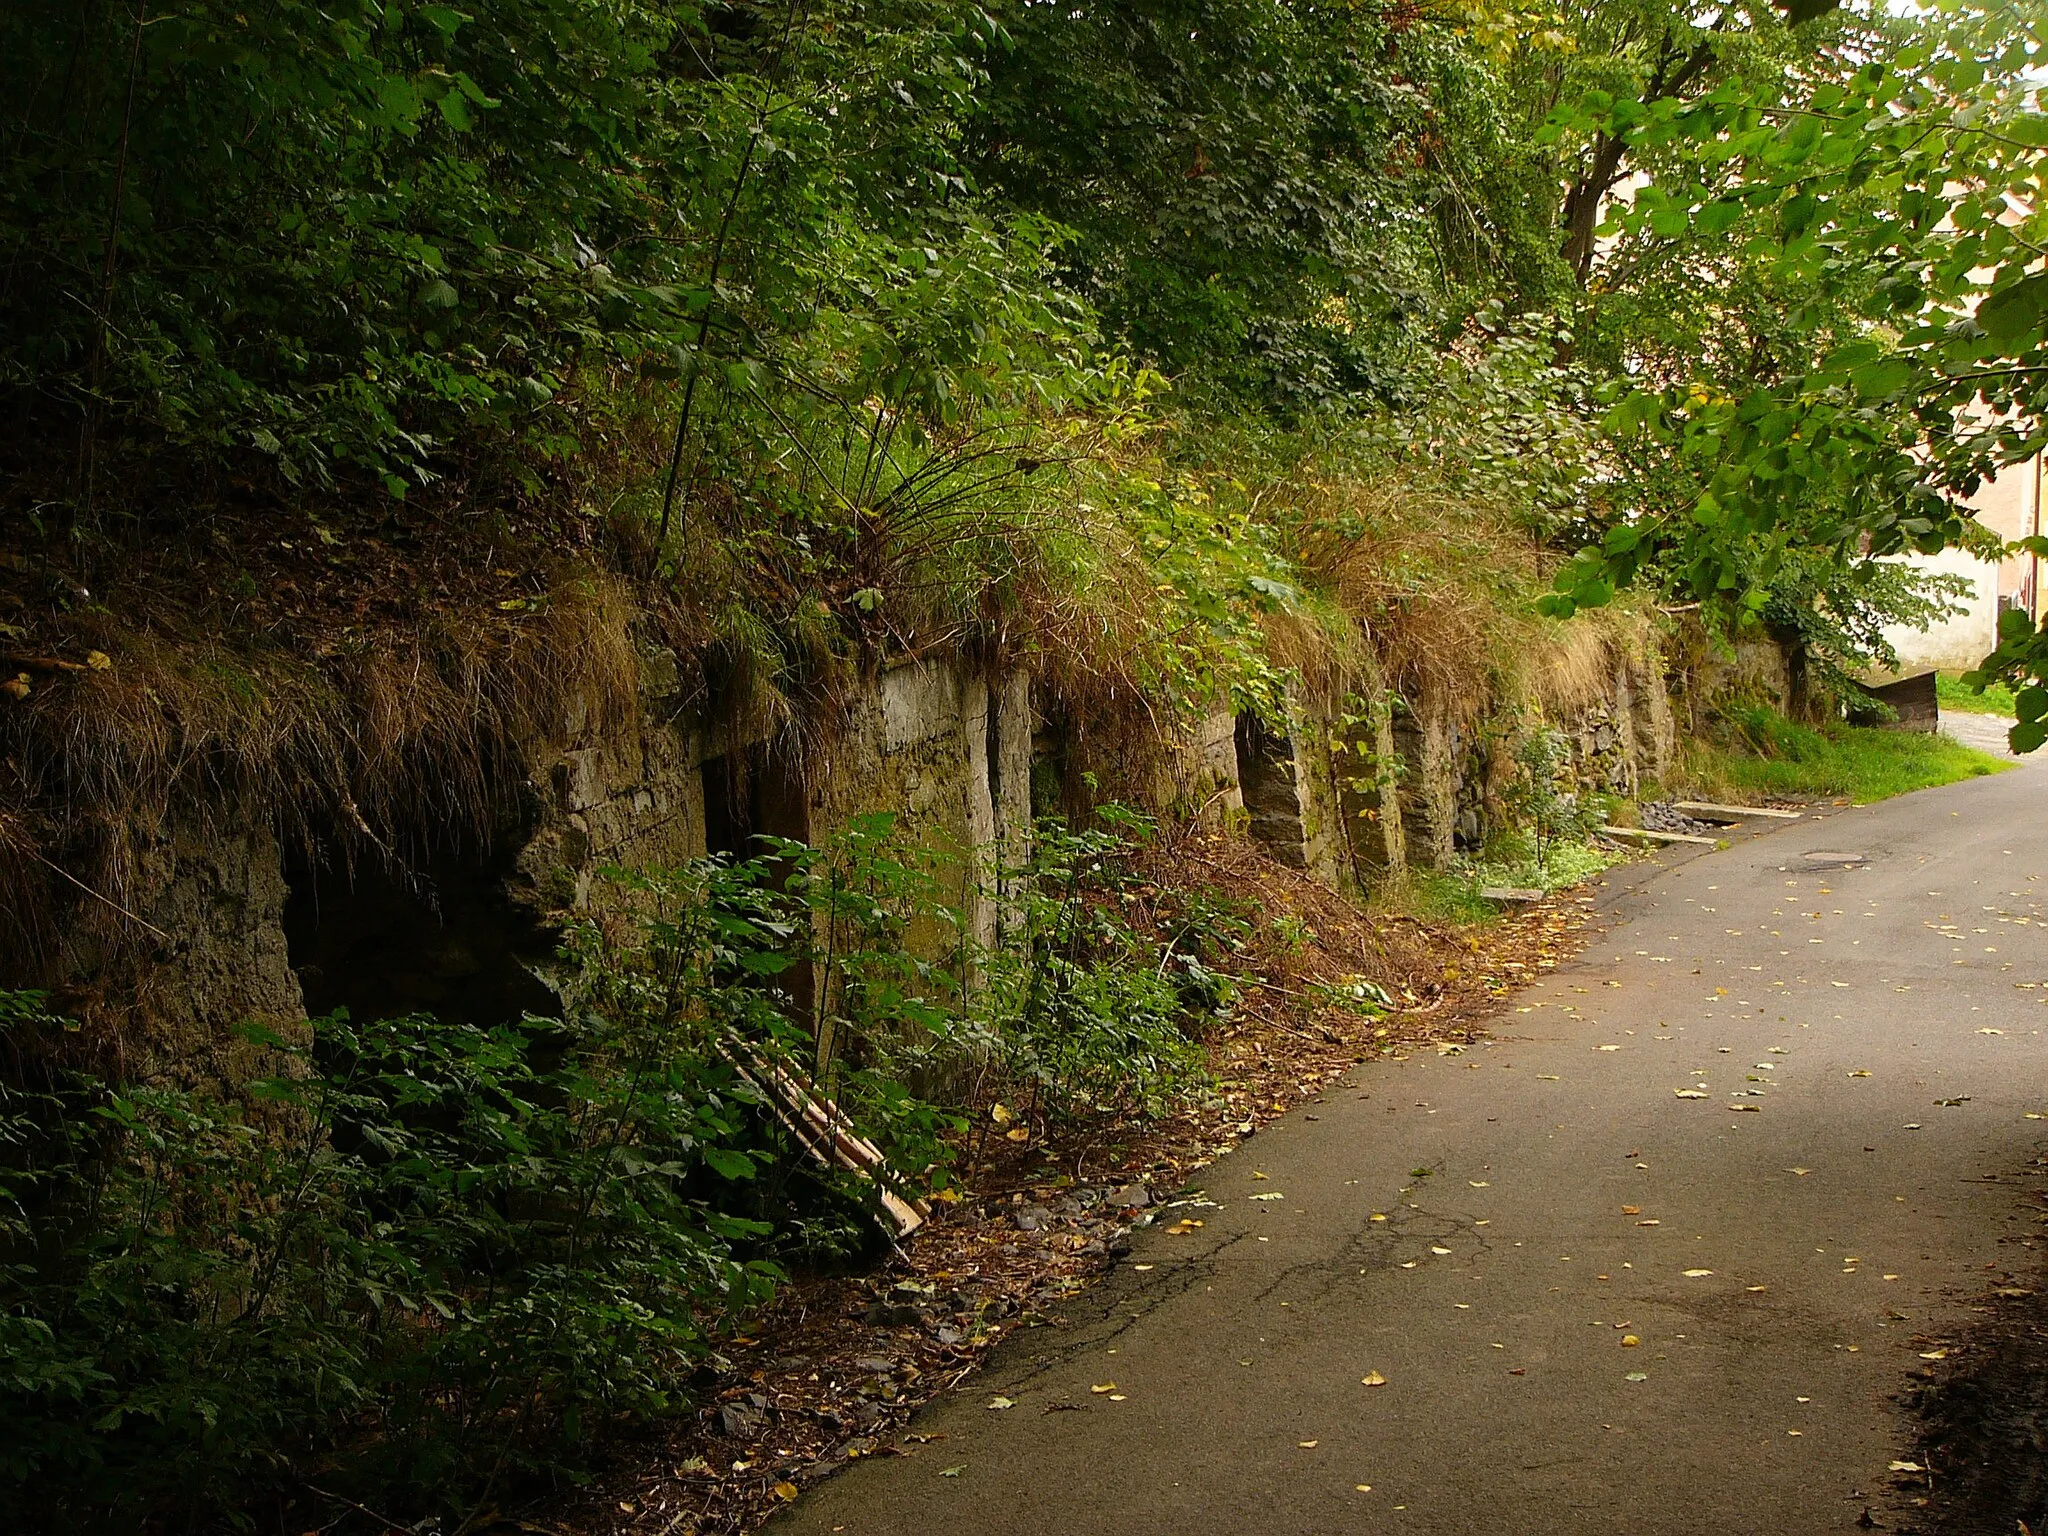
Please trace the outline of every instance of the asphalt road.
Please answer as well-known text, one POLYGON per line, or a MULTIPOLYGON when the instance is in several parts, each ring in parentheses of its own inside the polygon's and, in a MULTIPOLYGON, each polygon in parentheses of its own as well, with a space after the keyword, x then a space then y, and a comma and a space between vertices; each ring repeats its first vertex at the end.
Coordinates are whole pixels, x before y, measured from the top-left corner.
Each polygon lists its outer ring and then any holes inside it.
POLYGON ((1733 847, 1618 871, 1599 899, 1619 919, 1579 962, 1520 994, 1495 1023, 1496 1039, 1461 1053, 1369 1065, 1213 1166, 1201 1199, 1166 1214, 1204 1223, 1180 1236, 1152 1226, 1117 1272, 920 1417, 906 1455, 859 1464, 803 1498, 775 1530, 824 1533, 1419 1533, 1485 1536, 1847 1532, 1867 1508, 1893 1527, 1906 1495, 1888 1464, 1915 1454, 1899 1400, 1933 1335, 1966 1323, 1970 1299, 2048 1256, 2039 1203, 2016 1175, 2047 1147, 2048 1063, 2048 835, 2042 767, 1734 835, 1733 847), (1813 854, 1865 857, 1846 869, 1813 854))

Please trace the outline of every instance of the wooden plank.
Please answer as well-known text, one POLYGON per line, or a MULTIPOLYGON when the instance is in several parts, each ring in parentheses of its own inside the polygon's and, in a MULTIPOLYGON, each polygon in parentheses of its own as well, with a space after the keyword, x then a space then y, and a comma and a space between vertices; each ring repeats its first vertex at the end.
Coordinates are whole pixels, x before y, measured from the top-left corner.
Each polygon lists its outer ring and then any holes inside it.
POLYGON ((929 1218, 930 1206, 923 1200, 907 1199, 890 1188, 886 1158, 874 1144, 856 1133, 842 1110, 832 1101, 819 1095, 806 1078, 770 1060, 736 1035, 724 1041, 725 1054, 739 1072, 760 1091, 783 1123, 819 1163, 838 1167, 873 1185, 883 1212, 898 1239, 909 1236, 929 1218))
POLYGON ((1716 839, 1689 834, 1661 832, 1648 829, 1630 828, 1607 825, 1597 829, 1601 834, 1638 839, 1648 843, 1671 844, 1692 844, 1714 847, 1719 845, 1716 839))
POLYGON ((1505 903, 1533 903, 1543 899, 1547 892, 1534 888, 1487 887, 1482 889, 1481 894, 1483 899, 1505 903))
POLYGON ((1678 801, 1672 803, 1674 809, 1688 813, 1700 813, 1704 815, 1727 815, 1738 819, 1759 818, 1791 820, 1800 818, 1804 813, 1772 808, 1728 805, 1706 802, 1678 801))
POLYGON ((1888 729, 1929 733, 1937 730, 1939 715, 1936 675, 1932 670, 1881 685, 1861 685, 1857 690, 1864 698, 1850 697, 1848 715, 1851 724, 1876 726, 1888 729))

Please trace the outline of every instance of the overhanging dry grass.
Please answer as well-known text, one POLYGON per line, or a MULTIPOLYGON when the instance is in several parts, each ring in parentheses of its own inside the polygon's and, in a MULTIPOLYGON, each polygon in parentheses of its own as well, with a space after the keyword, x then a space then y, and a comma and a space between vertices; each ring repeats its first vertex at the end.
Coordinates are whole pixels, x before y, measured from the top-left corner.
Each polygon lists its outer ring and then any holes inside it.
POLYGON ((590 570, 566 569, 518 610, 460 609, 424 615, 416 625, 309 653, 287 641, 204 633, 185 615, 158 613, 148 626, 89 609, 44 638, 59 655, 102 653, 108 666, 35 666, 30 693, 0 711, 0 888, 11 896, 0 912, 0 984, 27 985, 60 981, 60 947, 114 950, 147 934, 156 848, 174 822, 208 831, 267 824, 288 841, 326 844, 348 857, 427 847, 484 832, 514 807, 523 779, 519 744, 621 727, 637 707, 638 658, 630 631, 636 611, 619 582, 590 570))

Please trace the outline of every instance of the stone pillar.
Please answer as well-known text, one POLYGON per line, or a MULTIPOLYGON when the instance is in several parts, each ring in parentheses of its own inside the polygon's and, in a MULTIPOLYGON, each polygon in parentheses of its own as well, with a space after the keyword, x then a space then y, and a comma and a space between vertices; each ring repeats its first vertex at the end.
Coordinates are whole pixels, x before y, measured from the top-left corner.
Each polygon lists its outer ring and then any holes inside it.
POLYGON ((1460 774, 1458 759, 1458 729, 1445 702, 1425 694, 1419 741, 1419 768, 1416 799, 1421 809, 1427 861, 1435 868, 1449 868, 1454 860, 1460 774))
POLYGON ((1243 805, 1249 814, 1251 835, 1285 865, 1302 869, 1335 886, 1342 882, 1338 820, 1342 807, 1331 769, 1327 723, 1305 710, 1298 699, 1289 698, 1285 735, 1249 711, 1237 717, 1235 740, 1243 805))
POLYGON ((1333 743, 1332 751, 1337 813, 1341 820, 1342 839, 1357 884, 1366 886, 1375 875, 1399 876, 1406 870, 1406 838, 1401 816, 1400 793, 1401 768, 1393 722, 1393 695, 1374 679, 1368 694, 1353 703, 1360 711, 1344 734, 1341 750, 1333 743))
POLYGON ((1662 654, 1653 642, 1629 661, 1634 674, 1631 692, 1634 733, 1638 754, 1639 780, 1660 781, 1671 771, 1676 751, 1676 722, 1667 685, 1662 654))
POLYGON ((971 935, 985 947, 997 942, 1011 914, 1007 886, 1030 855, 1030 772, 1034 724, 1028 675, 1019 671, 1001 675, 994 683, 974 678, 966 686, 962 710, 962 733, 968 770, 966 788, 966 841, 976 876, 967 891, 971 935))

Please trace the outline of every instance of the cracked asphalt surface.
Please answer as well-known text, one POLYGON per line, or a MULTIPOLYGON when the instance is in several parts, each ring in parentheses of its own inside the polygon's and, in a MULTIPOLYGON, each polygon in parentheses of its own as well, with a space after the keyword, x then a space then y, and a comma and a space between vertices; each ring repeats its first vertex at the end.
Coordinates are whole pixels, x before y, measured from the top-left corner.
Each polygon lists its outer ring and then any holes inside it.
POLYGON ((2044 770, 2025 768, 1868 807, 1731 829, 1732 846, 1617 869, 1597 897, 1613 924, 1579 961, 1515 996, 1494 1023, 1495 1038, 1458 1054, 1370 1064, 1216 1163, 1194 1202, 1166 1211, 1114 1273, 919 1417, 905 1455, 860 1463, 803 1498, 774 1528, 778 1532, 1175 1533, 1802 1533, 1853 1530, 1866 1509, 1889 1528, 1911 1512, 1887 1464, 1913 1452, 1902 1404, 1930 1334, 1961 1326, 1984 1287, 2034 1273, 2042 1228, 2017 1174, 2048 1141, 2048 1051, 2048 820, 2037 815, 2044 770))

